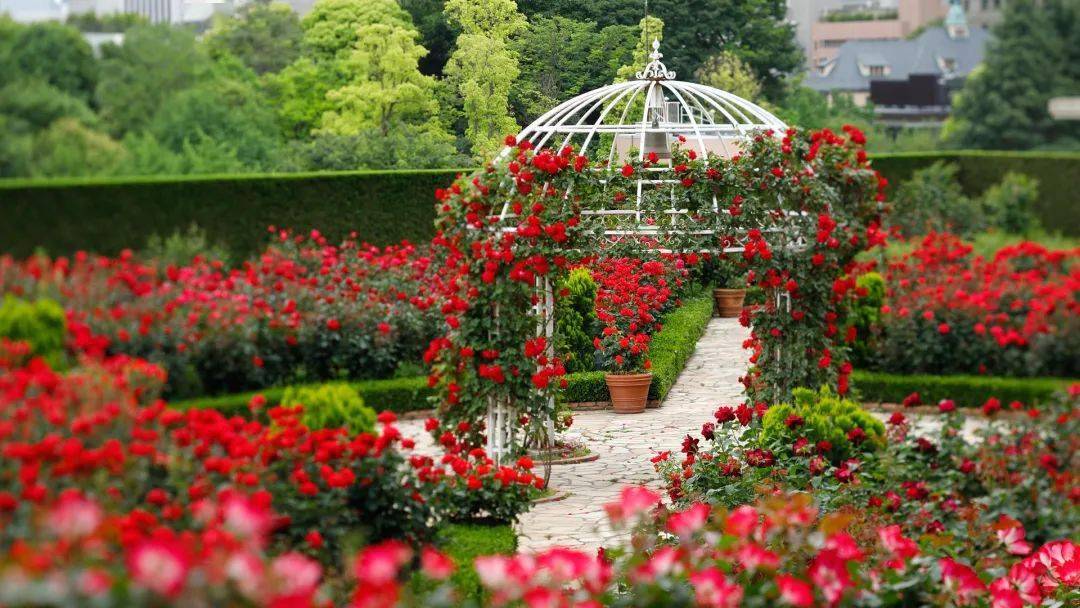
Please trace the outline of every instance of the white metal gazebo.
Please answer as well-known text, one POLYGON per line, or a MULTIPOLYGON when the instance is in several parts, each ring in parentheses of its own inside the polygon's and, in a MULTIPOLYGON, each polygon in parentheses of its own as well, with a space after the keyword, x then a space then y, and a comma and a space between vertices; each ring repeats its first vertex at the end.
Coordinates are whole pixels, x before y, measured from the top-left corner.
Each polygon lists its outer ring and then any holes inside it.
MULTIPOLYGON (((703 158, 710 154, 730 158, 741 153, 748 138, 770 130, 776 137, 782 137, 787 125, 771 113, 753 102, 713 87, 679 80, 663 63, 658 40, 654 40, 648 63, 635 79, 606 86, 569 99, 541 116, 517 135, 517 142, 527 140, 536 147, 558 149, 570 145, 608 172, 615 172, 634 153, 641 161, 651 154, 661 160, 636 180, 637 196, 628 198, 623 205, 585 211, 585 215, 610 215, 611 224, 605 231, 609 237, 656 236, 659 227, 643 222, 642 198, 648 190, 670 186, 671 180, 661 179, 659 175, 670 170, 671 148, 678 142, 683 149, 693 150, 703 158)), ((499 219, 513 217, 507 206, 499 219)), ((672 208, 667 213, 675 215, 686 211, 672 208)), ((508 147, 499 156, 504 157, 513 150, 508 147)))
MULTIPOLYGON (((663 216, 670 217, 667 235, 679 216, 687 216, 689 211, 678 207, 675 197, 659 217, 651 216, 644 199, 651 194, 666 201, 666 192, 675 192, 677 181, 670 178, 673 146, 695 151, 702 158, 714 155, 729 159, 743 152, 749 139, 771 131, 774 137, 782 137, 788 126, 758 104, 713 87, 678 80, 662 61, 658 40, 653 41, 648 64, 631 80, 610 85, 571 98, 539 117, 517 135, 516 142, 528 141, 536 148, 560 149, 572 145, 578 154, 588 157, 603 183, 635 155, 639 161, 654 157, 657 161, 635 176, 636 196, 581 211, 583 216, 601 216, 604 236, 610 241, 648 239, 654 251, 665 252, 663 216)), ((489 402, 487 452, 498 461, 513 449, 517 416, 512 403, 489 402)), ((538 336, 547 336, 550 352, 554 327, 554 293, 549 279, 539 279, 534 309, 538 336)), ((508 199, 489 225, 491 229, 516 232, 518 219, 508 199)), ((742 251, 740 235, 724 235, 736 238, 723 251, 742 251)), ((515 149, 507 146, 496 160, 505 160, 515 149)), ((718 200, 712 199, 712 213, 720 213, 718 200)), ((713 236, 714 230, 699 230, 693 234, 713 236)), ((554 434, 550 419, 546 421, 549 437, 554 434)), ((554 412, 554 396, 549 405, 554 412)))

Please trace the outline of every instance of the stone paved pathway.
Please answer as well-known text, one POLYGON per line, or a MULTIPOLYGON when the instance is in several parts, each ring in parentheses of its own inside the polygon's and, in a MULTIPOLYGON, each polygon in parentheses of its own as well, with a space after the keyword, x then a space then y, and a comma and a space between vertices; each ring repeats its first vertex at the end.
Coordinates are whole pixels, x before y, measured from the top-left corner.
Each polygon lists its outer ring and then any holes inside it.
POLYGON ((536 550, 556 545, 591 550, 626 540, 607 525, 603 504, 615 500, 623 486, 642 483, 659 489, 660 484, 650 459, 661 450, 678 450, 686 433, 697 434, 720 403, 737 403, 742 387, 737 380, 744 372, 748 355, 741 346, 748 333, 735 319, 712 319, 687 366, 661 407, 635 415, 619 415, 609 411, 575 412, 573 430, 580 435, 599 459, 592 462, 553 467, 550 485, 557 490, 571 492, 565 500, 537 505, 522 517, 518 527, 520 548, 527 550, 536 550))

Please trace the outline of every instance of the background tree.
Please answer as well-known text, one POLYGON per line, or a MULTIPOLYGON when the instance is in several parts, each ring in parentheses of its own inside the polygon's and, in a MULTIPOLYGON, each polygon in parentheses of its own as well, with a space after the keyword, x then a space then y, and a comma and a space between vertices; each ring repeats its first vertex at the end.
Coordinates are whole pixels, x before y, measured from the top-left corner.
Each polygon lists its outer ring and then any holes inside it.
POLYGON ((401 6, 410 13, 413 21, 421 35, 420 42, 428 51, 427 55, 420 60, 419 68, 423 74, 434 76, 442 76, 445 65, 448 60, 455 41, 455 33, 451 29, 444 15, 444 0, 401 0, 401 6))
POLYGON ((97 65, 91 48, 76 28, 53 22, 44 22, 23 26, 4 26, 5 33, 0 34, 0 44, 6 47, 0 51, 7 58, 0 61, 0 66, 5 66, 4 81, 8 82, 18 77, 40 79, 69 95, 85 100, 91 99, 97 79, 97 65))
POLYGON ((224 16, 216 19, 212 29, 205 35, 204 42, 211 57, 215 58, 227 54, 233 55, 258 74, 277 72, 298 58, 303 33, 298 17, 289 5, 268 0, 258 0, 242 6, 235 16, 224 16))
POLYGON ((767 99, 777 101, 783 95, 786 76, 802 69, 804 57, 795 40, 793 25, 786 20, 786 0, 702 0, 695 2, 680 0, 651 0, 649 13, 662 17, 667 26, 667 36, 663 50, 668 66, 684 78, 693 74, 708 57, 720 51, 732 52, 752 69, 767 99))
POLYGON ((332 109, 322 116, 320 132, 341 135, 354 135, 364 128, 377 128, 384 135, 399 124, 427 122, 437 114, 438 107, 433 97, 434 79, 418 72, 418 61, 427 51, 415 41, 418 35, 415 30, 389 24, 377 24, 358 27, 359 37, 351 53, 341 61, 341 70, 350 75, 346 85, 328 92, 327 97, 332 109))
POLYGON ((760 95, 761 87, 751 69, 736 55, 729 51, 724 51, 707 59, 697 70, 694 75, 695 80, 699 83, 717 88, 748 100, 756 100, 760 95))
POLYGON ((123 160, 126 154, 123 146, 102 133, 89 129, 76 119, 70 118, 61 118, 34 137, 31 162, 33 175, 45 177, 64 176, 86 176, 112 173, 123 160))
POLYGON ((954 146, 993 149, 1028 149, 1037 147, 1074 146, 1080 139, 1080 124, 1054 121, 1049 115, 1047 107, 1049 99, 1059 94, 1075 94, 1080 86, 1079 68, 1069 62, 1079 60, 1080 51, 1066 45, 1076 43, 1080 34, 1080 3, 1063 0, 1047 0, 1041 4, 1030 0, 1015 0, 1007 5, 1003 21, 994 29, 994 38, 989 44, 984 65, 972 73, 954 100, 954 111, 944 130, 944 138, 954 146))
POLYGON ((512 48, 518 56, 521 73, 517 84, 511 93, 511 101, 517 115, 524 125, 560 102, 580 93, 589 75, 589 62, 591 51, 598 38, 595 23, 577 21, 560 16, 552 17, 541 16, 533 20, 517 39, 512 42, 512 48))
POLYGON ((451 24, 462 32, 457 38, 456 47, 444 71, 458 93, 467 122, 465 136, 469 140, 474 158, 487 158, 498 150, 505 135, 516 131, 518 126, 509 114, 509 98, 511 87, 520 73, 517 56, 509 47, 509 38, 524 28, 526 23, 513 0, 447 0, 445 7, 447 18, 451 24))
POLYGON ((348 52, 354 47, 359 37, 358 30, 362 26, 381 23, 409 28, 413 27, 409 13, 402 8, 396 0, 318 0, 302 21, 304 31, 303 44, 315 59, 330 59, 336 57, 339 53, 348 52))
MULTIPOLYGON (((637 29, 637 41, 629 62, 619 67, 616 73, 616 82, 629 81, 649 63, 649 55, 652 51, 652 44, 654 40, 664 42, 664 21, 654 15, 641 19, 637 29)), ((666 61, 667 54, 665 53, 664 62, 670 68, 666 61)))
POLYGON ((123 46, 107 45, 103 48, 101 75, 96 94, 102 120, 113 134, 119 135, 144 128, 166 99, 208 77, 211 71, 212 65, 204 50, 196 44, 195 36, 188 30, 161 25, 135 27, 127 32, 123 46))

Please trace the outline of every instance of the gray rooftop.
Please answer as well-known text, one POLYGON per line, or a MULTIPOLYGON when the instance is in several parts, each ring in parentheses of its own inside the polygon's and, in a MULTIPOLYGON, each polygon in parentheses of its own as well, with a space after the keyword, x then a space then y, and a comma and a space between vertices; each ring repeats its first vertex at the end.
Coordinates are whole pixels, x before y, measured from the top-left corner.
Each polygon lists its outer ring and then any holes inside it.
POLYGON ((906 80, 911 74, 933 74, 951 77, 965 77, 983 61, 986 44, 991 38, 990 32, 982 28, 972 27, 968 37, 951 39, 943 27, 931 27, 912 40, 884 40, 848 41, 840 47, 827 75, 823 75, 814 70, 806 77, 805 85, 822 92, 837 91, 869 91, 871 80, 906 80), (888 66, 889 70, 885 77, 865 75, 860 70, 860 62, 863 66, 882 65, 888 66), (951 62, 954 66, 950 74, 946 74, 942 67, 951 62))

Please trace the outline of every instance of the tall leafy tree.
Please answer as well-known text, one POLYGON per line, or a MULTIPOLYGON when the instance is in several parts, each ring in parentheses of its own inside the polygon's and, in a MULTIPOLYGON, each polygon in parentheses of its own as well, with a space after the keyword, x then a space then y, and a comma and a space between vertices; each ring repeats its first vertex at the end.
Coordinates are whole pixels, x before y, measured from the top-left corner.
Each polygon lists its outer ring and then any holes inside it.
POLYGON ((315 60, 333 58, 341 53, 349 53, 359 38, 358 28, 368 25, 379 24, 396 25, 407 28, 413 27, 410 15, 396 0, 318 0, 311 10, 302 21, 304 31, 303 42, 315 60))
POLYGON ((73 118, 63 118, 56 121, 34 137, 32 150, 31 175, 47 177, 60 176, 84 176, 111 173, 123 162, 126 153, 122 145, 105 134, 92 130, 73 118))
MULTIPOLYGON (((643 70, 650 60, 649 56, 652 51, 652 46, 654 41, 664 42, 664 21, 654 16, 642 18, 638 26, 637 42, 632 54, 630 62, 623 65, 617 70, 616 81, 627 81, 633 79, 637 73, 643 70)), ((665 53, 665 66, 667 64, 665 53)))
POLYGON ((591 51, 598 38, 595 24, 558 17, 536 17, 512 44, 513 50, 518 54, 521 73, 519 80, 512 92, 512 101, 516 112, 523 122, 529 122, 558 103, 581 92, 590 72, 588 63, 591 57, 591 51))
POLYGON ((751 69, 736 55, 728 51, 724 51, 708 59, 699 67, 694 76, 697 82, 723 90, 748 100, 754 100, 760 95, 761 87, 751 69))
POLYGON ((969 75, 964 87, 954 100, 954 111, 944 130, 944 137, 951 145, 987 149, 1027 149, 1044 146, 1070 146, 1080 141, 1080 124, 1053 121, 1046 105, 1057 94, 1075 94, 1080 82, 1077 67, 1068 63, 1077 60, 1079 51, 1067 45, 1075 44, 1080 36, 1080 10, 1075 2, 1067 0, 1046 0, 1040 4, 1032 0, 1015 0, 1007 5, 1003 21, 994 29, 994 38, 989 45, 984 65, 969 75))
POLYGON ((233 55, 258 74, 279 71, 299 57, 301 39, 303 34, 298 17, 288 4, 266 0, 258 0, 242 6, 235 16, 224 16, 215 20, 213 27, 205 36, 204 42, 212 58, 227 54, 233 55))
POLYGON ((517 124, 509 114, 509 99, 511 87, 520 73, 517 56, 510 47, 509 38, 525 28, 526 22, 513 0, 447 0, 445 7, 447 17, 451 24, 460 30, 455 49, 444 72, 459 94, 467 123, 465 134, 471 145, 472 154, 477 158, 487 158, 498 150, 505 135, 517 130, 517 124))
POLYGON ((434 76, 441 76, 448 60, 453 47, 456 35, 451 29, 444 15, 444 8, 445 0, 401 0, 401 6, 409 12, 421 36, 421 44, 428 50, 428 54, 420 60, 420 69, 422 73, 434 76))
POLYGON ((422 75, 418 69, 418 61, 427 51, 416 42, 417 32, 394 24, 382 23, 358 27, 358 39, 349 55, 341 60, 341 71, 350 75, 347 83, 326 94, 332 109, 322 116, 320 132, 341 135, 354 135, 366 128, 376 128, 385 135, 398 124, 427 122, 437 114, 438 107, 433 95, 435 83, 433 77, 422 75))
POLYGON ((68 94, 86 100, 92 96, 97 78, 97 64, 90 46, 76 28, 53 22, 46 22, 22 26, 5 26, 0 39, 8 39, 0 44, 6 47, 0 54, 6 55, 6 59, 0 59, 0 67, 5 67, 4 79, 23 77, 38 78, 68 94))
POLYGON ((194 34, 188 30, 161 25, 135 27, 128 31, 122 46, 104 46, 100 80, 97 87, 96 96, 103 121, 113 133, 119 135, 144 128, 166 99, 208 77, 213 66, 205 51, 196 44, 194 34))

